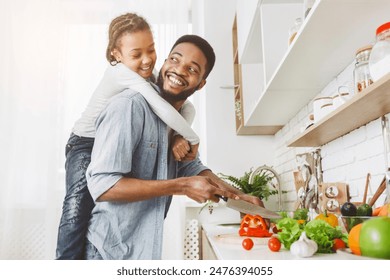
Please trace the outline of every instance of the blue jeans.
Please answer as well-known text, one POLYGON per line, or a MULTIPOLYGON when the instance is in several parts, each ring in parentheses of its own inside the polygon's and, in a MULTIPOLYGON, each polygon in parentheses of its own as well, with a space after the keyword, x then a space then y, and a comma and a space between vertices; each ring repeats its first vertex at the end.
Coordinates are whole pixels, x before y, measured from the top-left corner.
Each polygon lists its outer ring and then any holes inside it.
POLYGON ((84 259, 85 246, 86 238, 86 234, 91 213, 94 206, 94 202, 88 190, 86 178, 86 171, 91 159, 91 153, 94 142, 94 138, 80 137, 72 133, 67 143, 65 152, 66 158, 65 166, 66 174, 66 193, 63 205, 62 214, 59 227, 56 254, 56 259, 64 259, 68 260, 75 259, 84 259))
POLYGON ((101 255, 93 244, 88 240, 86 240, 85 253, 85 259, 88 260, 103 260, 102 256, 101 255))

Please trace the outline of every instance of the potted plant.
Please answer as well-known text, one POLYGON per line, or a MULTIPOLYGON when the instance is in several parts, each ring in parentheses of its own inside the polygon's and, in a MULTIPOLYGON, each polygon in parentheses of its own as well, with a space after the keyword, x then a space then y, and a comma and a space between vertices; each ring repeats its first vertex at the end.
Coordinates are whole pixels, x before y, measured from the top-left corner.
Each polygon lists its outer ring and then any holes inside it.
POLYGON ((258 173, 252 176, 252 182, 248 182, 253 171, 252 168, 249 172, 245 172, 243 176, 238 178, 230 175, 226 175, 221 173, 217 174, 221 177, 220 178, 231 183, 231 185, 242 191, 243 193, 255 196, 263 200, 268 200, 269 197, 278 193, 278 190, 270 188, 271 183, 274 178, 274 174, 265 171, 258 173))
MULTIPOLYGON (((275 187, 274 183, 275 175, 273 172, 270 172, 270 168, 265 168, 259 172, 259 173, 254 174, 251 179, 251 176, 254 171, 251 168, 249 172, 245 172, 242 177, 236 177, 229 175, 218 173, 218 176, 226 182, 246 194, 251 195, 258 197, 261 201, 267 200, 272 195, 278 194, 278 190, 276 188, 272 190, 271 186, 275 187)), ((208 201, 200 210, 201 212, 207 207, 211 215, 213 211, 213 201, 208 201)), ((243 213, 240 214, 243 216, 243 213)))

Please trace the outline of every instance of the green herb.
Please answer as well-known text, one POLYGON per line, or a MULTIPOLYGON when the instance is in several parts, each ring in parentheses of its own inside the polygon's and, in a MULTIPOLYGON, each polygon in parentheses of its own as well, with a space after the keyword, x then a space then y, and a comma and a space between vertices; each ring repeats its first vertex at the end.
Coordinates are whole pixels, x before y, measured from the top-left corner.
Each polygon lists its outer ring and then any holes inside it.
POLYGON ((268 200, 269 197, 278 193, 278 190, 270 190, 269 184, 275 176, 265 173, 267 172, 262 172, 253 176, 253 182, 249 184, 249 179, 253 171, 251 169, 249 172, 245 172, 243 176, 239 178, 232 176, 219 173, 220 178, 232 182, 233 186, 240 190, 244 193, 258 197, 262 200, 268 200))

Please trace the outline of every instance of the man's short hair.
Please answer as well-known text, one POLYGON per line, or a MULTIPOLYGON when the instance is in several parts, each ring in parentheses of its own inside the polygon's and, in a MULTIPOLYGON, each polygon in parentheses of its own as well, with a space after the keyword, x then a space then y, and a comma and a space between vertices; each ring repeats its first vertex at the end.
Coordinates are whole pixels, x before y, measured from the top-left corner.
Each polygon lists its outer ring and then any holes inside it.
POLYGON ((206 71, 204 77, 205 80, 213 68, 215 63, 215 54, 213 49, 211 46, 206 40, 199 36, 190 34, 192 35, 185 35, 179 38, 174 44, 171 50, 172 51, 178 44, 183 43, 191 43, 198 47, 203 53, 205 55, 207 62, 206 67, 206 71))

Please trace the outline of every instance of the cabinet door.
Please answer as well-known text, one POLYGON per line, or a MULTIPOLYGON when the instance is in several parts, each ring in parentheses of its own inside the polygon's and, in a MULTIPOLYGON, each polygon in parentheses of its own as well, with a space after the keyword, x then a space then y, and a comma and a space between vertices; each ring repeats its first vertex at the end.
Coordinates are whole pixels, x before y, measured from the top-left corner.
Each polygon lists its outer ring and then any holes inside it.
POLYGON ((203 229, 202 230, 201 241, 201 245, 202 253, 201 251, 202 260, 217 260, 217 258, 213 249, 212 248, 210 243, 203 229))

